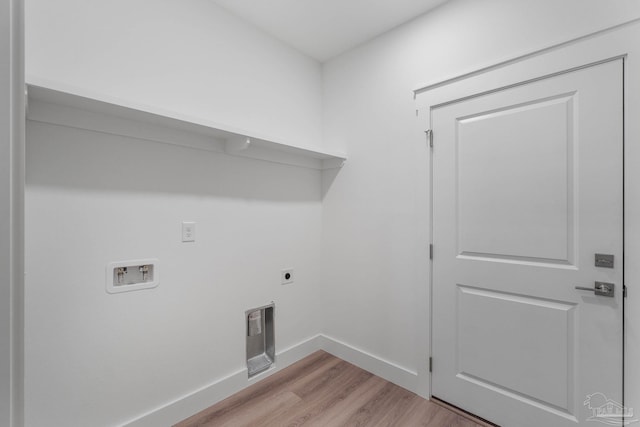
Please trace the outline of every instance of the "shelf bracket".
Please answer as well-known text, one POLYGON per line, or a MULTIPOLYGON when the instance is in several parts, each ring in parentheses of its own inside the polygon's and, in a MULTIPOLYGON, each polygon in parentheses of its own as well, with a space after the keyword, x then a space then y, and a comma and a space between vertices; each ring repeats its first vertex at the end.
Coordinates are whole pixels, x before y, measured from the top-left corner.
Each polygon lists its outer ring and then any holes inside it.
POLYGON ((244 137, 240 136, 238 137, 230 138, 225 141, 225 152, 232 153, 245 150, 249 148, 251 144, 251 139, 248 137, 244 137))

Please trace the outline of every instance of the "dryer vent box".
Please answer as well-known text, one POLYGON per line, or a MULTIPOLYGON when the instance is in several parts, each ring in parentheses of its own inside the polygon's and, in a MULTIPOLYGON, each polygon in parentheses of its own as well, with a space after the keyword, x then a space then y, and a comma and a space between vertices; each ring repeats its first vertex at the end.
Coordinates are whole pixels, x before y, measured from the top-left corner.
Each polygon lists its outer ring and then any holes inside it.
POLYGON ((248 377, 250 378, 272 367, 275 362, 275 345, 274 322, 274 303, 269 305, 245 311, 246 333, 246 361, 248 372, 248 377))

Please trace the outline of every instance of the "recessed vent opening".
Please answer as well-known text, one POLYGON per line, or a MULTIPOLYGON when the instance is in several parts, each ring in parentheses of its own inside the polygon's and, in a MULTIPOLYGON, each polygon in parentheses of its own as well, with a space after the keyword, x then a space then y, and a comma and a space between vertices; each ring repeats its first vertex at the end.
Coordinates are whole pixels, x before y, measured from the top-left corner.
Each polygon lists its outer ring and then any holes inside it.
POLYGON ((274 303, 269 305, 245 311, 246 329, 246 360, 248 373, 248 377, 250 378, 272 367, 275 362, 275 345, 274 322, 274 303))

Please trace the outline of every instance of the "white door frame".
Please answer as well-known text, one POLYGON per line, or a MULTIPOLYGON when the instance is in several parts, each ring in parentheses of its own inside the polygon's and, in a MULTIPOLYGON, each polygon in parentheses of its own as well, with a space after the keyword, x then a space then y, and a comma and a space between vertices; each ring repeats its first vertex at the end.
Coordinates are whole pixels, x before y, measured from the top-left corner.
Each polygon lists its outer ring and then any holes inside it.
MULTIPOLYGON (((640 412, 640 364, 632 362, 640 359, 640 278, 640 201, 640 81, 637 77, 640 73, 640 18, 627 23, 492 65, 418 88, 414 92, 420 119, 416 131, 424 141, 424 131, 430 128, 430 107, 452 100, 483 92, 488 92, 538 78, 618 57, 624 58, 625 69, 624 84, 624 166, 625 205, 624 238, 624 280, 628 290, 624 311, 625 333, 624 364, 625 380, 624 385, 625 405, 640 412)), ((428 220, 433 227, 431 215, 428 220)), ((431 331, 429 326, 429 341, 431 331)))
POLYGON ((24 275, 23 213, 24 187, 24 137, 25 133, 24 74, 24 47, 23 4, 22 0, 0 0, 0 213, 0 296, 0 425, 17 427, 23 425, 22 408, 23 349, 22 295, 24 275))

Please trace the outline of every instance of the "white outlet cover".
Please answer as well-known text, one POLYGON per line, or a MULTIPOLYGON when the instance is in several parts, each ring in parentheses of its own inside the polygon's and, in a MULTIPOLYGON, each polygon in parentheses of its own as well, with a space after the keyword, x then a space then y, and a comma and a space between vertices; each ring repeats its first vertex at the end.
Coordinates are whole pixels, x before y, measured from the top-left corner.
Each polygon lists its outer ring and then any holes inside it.
POLYGON ((186 221, 182 223, 182 242, 195 242, 195 228, 196 222, 186 221))
POLYGON ((281 273, 281 283, 282 285, 289 284, 294 282, 294 271, 293 267, 288 269, 283 269, 281 273))

